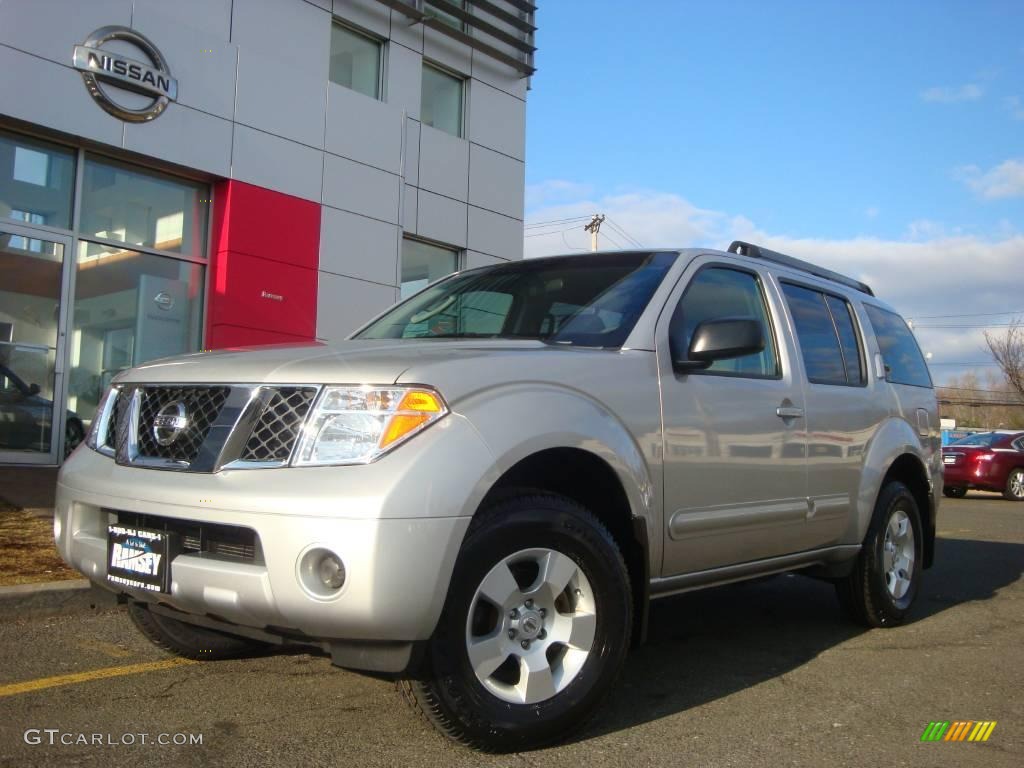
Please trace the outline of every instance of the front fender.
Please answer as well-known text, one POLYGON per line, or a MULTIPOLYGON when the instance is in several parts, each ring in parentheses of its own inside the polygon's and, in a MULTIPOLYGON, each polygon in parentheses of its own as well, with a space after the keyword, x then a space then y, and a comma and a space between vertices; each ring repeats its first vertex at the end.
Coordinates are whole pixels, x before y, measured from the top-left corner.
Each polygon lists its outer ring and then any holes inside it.
POLYGON ((659 489, 661 480, 652 469, 650 458, 660 455, 660 435, 656 401, 651 404, 651 420, 641 437, 645 450, 615 412, 587 393, 567 387, 537 382, 504 385, 476 393, 458 403, 458 411, 475 427, 495 458, 493 471, 483 477, 473 497, 481 500, 502 475, 522 460, 541 451, 556 448, 573 448, 586 451, 604 460, 615 472, 625 492, 633 517, 644 521, 650 546, 649 559, 653 573, 661 561, 662 531, 662 513, 659 489))

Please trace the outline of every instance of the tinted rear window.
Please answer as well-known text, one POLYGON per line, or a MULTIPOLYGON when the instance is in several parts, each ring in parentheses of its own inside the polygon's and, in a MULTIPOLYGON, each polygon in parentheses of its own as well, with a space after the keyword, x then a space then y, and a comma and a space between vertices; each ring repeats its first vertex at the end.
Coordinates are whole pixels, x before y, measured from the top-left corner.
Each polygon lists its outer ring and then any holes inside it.
POLYGON ((857 335, 849 305, 844 299, 809 288, 789 283, 782 283, 782 289, 794 322, 808 380, 813 383, 841 385, 861 385, 864 381, 862 359, 857 335))
POLYGON ((864 306, 873 330, 876 336, 886 369, 886 378, 889 382, 930 388, 933 386, 927 366, 915 338, 902 318, 894 313, 866 303, 864 306))

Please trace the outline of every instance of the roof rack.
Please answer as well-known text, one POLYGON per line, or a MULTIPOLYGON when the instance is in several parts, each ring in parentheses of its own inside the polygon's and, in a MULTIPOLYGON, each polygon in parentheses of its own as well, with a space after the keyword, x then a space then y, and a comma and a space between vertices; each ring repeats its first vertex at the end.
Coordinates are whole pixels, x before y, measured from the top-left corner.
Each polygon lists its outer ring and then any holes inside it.
POLYGON ((763 259, 842 284, 871 296, 875 295, 870 287, 866 284, 833 271, 793 257, 742 241, 732 241, 727 252, 739 255, 763 259))

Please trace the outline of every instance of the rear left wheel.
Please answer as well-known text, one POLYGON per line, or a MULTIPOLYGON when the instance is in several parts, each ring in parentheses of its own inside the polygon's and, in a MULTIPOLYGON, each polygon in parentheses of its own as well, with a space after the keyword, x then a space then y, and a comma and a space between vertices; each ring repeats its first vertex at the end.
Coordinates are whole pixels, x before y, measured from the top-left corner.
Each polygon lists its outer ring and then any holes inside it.
POLYGON ((870 627, 887 627, 902 624, 916 597, 922 572, 923 550, 922 527, 917 502, 907 487, 899 482, 889 482, 880 492, 872 520, 853 570, 848 576, 836 583, 837 593, 843 607, 853 620, 870 627))
POLYGON ((593 714, 611 688, 626 656, 632 622, 632 602, 627 571, 616 543, 607 530, 589 511, 567 499, 551 495, 522 495, 480 512, 468 533, 453 575, 445 608, 429 647, 427 680, 400 681, 399 689, 412 706, 432 725, 454 741, 487 751, 519 751, 561 740, 593 714))

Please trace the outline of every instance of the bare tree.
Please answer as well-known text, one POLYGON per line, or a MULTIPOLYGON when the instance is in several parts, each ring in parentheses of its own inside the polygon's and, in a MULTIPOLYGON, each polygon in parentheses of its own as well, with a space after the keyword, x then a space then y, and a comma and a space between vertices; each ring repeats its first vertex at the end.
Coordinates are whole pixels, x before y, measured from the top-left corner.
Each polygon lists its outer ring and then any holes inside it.
POLYGON ((995 360, 1003 372, 1007 381, 1020 396, 1024 397, 1024 320, 1018 317, 1012 320, 1005 332, 997 333, 986 331, 984 335, 989 349, 995 360))

